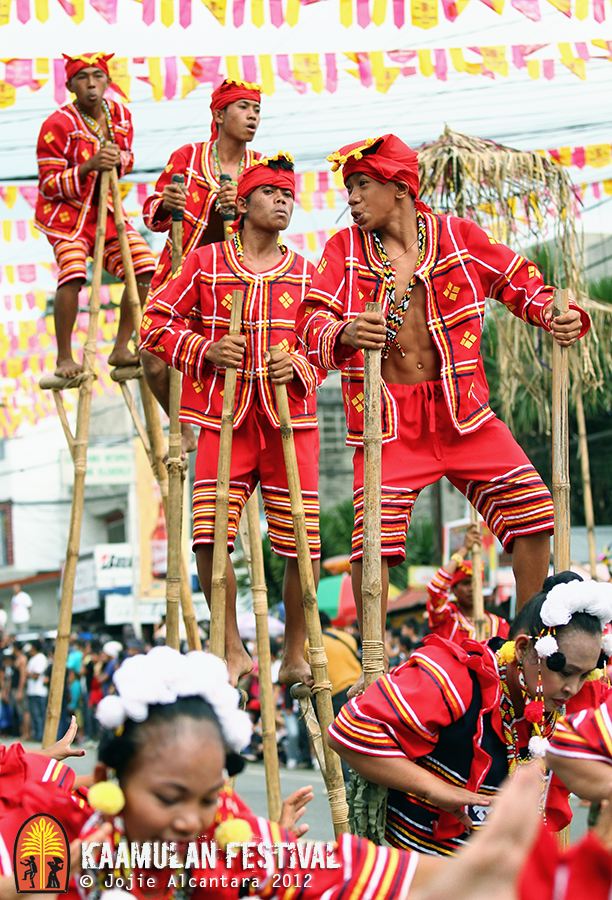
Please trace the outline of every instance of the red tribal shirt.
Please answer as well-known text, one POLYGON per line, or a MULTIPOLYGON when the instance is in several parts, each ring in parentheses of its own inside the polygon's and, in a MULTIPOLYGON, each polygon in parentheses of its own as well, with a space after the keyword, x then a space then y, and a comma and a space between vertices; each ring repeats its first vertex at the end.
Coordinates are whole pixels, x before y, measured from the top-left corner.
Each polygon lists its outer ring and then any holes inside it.
MULTIPOLYGON (((428 327, 441 359, 441 378, 447 407, 455 428, 462 434, 473 432, 494 415, 488 403, 489 391, 480 350, 486 299, 490 298, 501 302, 516 316, 531 324, 547 328, 542 314, 553 297, 553 288, 544 284, 541 274, 534 264, 488 235, 474 223, 456 217, 419 213, 426 218, 426 252, 415 274, 424 284, 427 296, 428 327)), ((372 234, 362 232, 355 226, 338 232, 327 242, 309 294, 298 313, 297 330, 312 363, 326 369, 342 369, 343 392, 348 429, 347 444, 359 445, 363 440, 363 352, 340 344, 337 340, 344 326, 365 310, 365 302, 378 301, 386 318, 388 304, 383 265, 376 251, 372 234)), ((397 438, 397 405, 382 381, 382 428, 383 442, 397 438)), ((583 336, 591 325, 588 315, 580 309, 583 336)))
MULTIPOLYGON (((143 218, 146 225, 153 232, 171 231, 171 215, 162 220, 156 218, 156 214, 163 202, 163 188, 171 183, 173 174, 182 174, 185 179, 186 203, 183 221, 183 256, 199 246, 210 219, 211 212, 216 202, 220 185, 216 175, 212 151, 215 142, 211 141, 203 143, 193 143, 182 146, 172 154, 167 165, 157 181, 154 192, 145 202, 143 209, 143 218)), ((170 235, 160 255, 158 267, 152 281, 152 290, 156 289, 167 280, 171 272, 171 259, 172 243, 170 235)), ((262 155, 246 148, 244 167, 250 166, 262 155)))
MULTIPOLYGON (((450 599, 450 589, 453 576, 448 573, 441 567, 427 586, 428 597, 427 602, 428 624, 431 633, 455 642, 461 644, 467 639, 476 639, 475 625, 464 616, 456 602, 450 599)), ((485 610, 484 614, 488 624, 488 638, 498 636, 506 639, 509 629, 509 622, 485 610)))
POLYGON ((220 431, 225 371, 204 359, 207 351, 229 331, 232 291, 239 290, 243 298, 241 331, 247 342, 243 363, 238 370, 234 420, 234 429, 242 423, 251 407, 259 398, 270 422, 276 427, 280 426, 274 391, 263 355, 273 345, 291 354, 295 379, 287 385, 293 428, 313 428, 317 426, 315 389, 323 377, 323 373, 310 364, 297 344, 295 329, 295 314, 309 287, 314 266, 306 260, 288 249, 274 268, 255 275, 243 266, 234 241, 204 246, 190 253, 177 273, 153 294, 142 319, 141 348, 156 354, 167 363, 184 373, 181 419, 220 431))
MULTIPOLYGON (((99 190, 98 183, 99 172, 93 170, 82 182, 78 173, 79 166, 97 153, 102 147, 100 139, 89 127, 75 104, 71 103, 55 112, 45 120, 40 131, 37 147, 39 174, 39 190, 35 213, 35 225, 52 239, 72 239, 82 235, 92 207, 97 207, 99 190)), ((134 159, 132 150, 133 130, 131 116, 127 108, 113 100, 108 100, 115 142, 120 149, 121 160, 119 178, 131 171, 134 159)), ((107 225, 107 237, 114 236, 116 232, 112 212, 112 200, 108 194, 109 219, 107 225)))

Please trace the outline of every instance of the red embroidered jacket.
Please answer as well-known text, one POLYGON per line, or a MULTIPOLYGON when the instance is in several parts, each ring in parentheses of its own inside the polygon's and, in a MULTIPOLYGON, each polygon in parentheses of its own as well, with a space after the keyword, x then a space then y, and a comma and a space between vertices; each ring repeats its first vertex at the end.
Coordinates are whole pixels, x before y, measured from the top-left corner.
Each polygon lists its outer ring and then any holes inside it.
MULTIPOLYGON (((382 758, 407 757, 450 784, 458 784, 473 792, 480 791, 496 763, 483 745, 485 736, 492 729, 503 746, 503 764, 507 765, 500 707, 501 689, 496 657, 487 645, 467 640, 461 646, 433 635, 426 638, 424 647, 414 652, 409 660, 380 678, 361 695, 344 706, 328 731, 335 739, 352 751, 382 758), (444 730, 464 719, 477 694, 479 698, 474 729, 452 748, 452 759, 437 760, 436 750, 444 730)), ((547 827, 555 831, 561 830, 571 819, 567 788, 553 775, 547 792, 546 805, 547 827)), ((599 706, 608 691, 600 682, 587 682, 568 704, 568 712, 599 706)), ((450 813, 440 811, 432 837, 441 844, 464 833, 464 826, 450 813)), ((527 748, 532 727, 522 718, 516 724, 520 748, 527 748)), ((419 798, 409 794, 410 801, 419 805, 419 798)), ((491 793, 497 788, 491 784, 485 793, 491 793)), ((489 736, 488 747, 494 746, 489 736)))
POLYGON ((258 274, 251 273, 240 262, 234 241, 201 247, 188 255, 182 266, 168 282, 152 294, 142 320, 141 348, 157 354, 166 362, 184 373, 181 419, 220 431, 225 371, 204 359, 209 347, 229 331, 232 291, 239 290, 244 297, 241 330, 248 341, 242 365, 238 370, 234 422, 234 429, 241 424, 258 395, 271 423, 280 427, 274 391, 263 355, 272 346, 278 346, 292 355, 295 377, 287 386, 293 426, 297 428, 313 428, 317 426, 315 389, 324 374, 308 362, 297 343, 295 332, 295 314, 309 287, 313 269, 312 264, 291 251, 287 251, 275 268, 258 274))
MULTIPOLYGON (((499 300, 516 316, 531 324, 546 328, 542 314, 552 298, 553 288, 544 284, 541 274, 535 265, 489 236, 474 223, 455 217, 425 213, 427 240, 425 256, 416 273, 426 289, 428 327, 441 359, 441 376, 446 402, 455 428, 461 433, 473 432, 494 415, 488 403, 488 389, 480 349, 486 298, 499 300)), ((336 341, 344 326, 364 310, 367 301, 379 301, 386 316, 388 305, 382 266, 371 236, 355 226, 338 232, 327 242, 309 294, 298 313, 297 330, 312 363, 326 369, 342 369, 344 402, 348 428, 347 444, 361 444, 363 429, 363 353, 336 341)), ((397 411, 395 403, 383 380, 382 387, 382 411, 383 441, 393 440, 397 434, 397 411)), ((589 316, 581 310, 583 336, 590 326, 589 316)))
MULTIPOLYGON (((54 113, 45 120, 40 131, 37 147, 39 174, 39 191, 35 213, 35 225, 51 238, 73 239, 81 235, 92 207, 98 207, 98 171, 93 171, 82 182, 78 173, 79 166, 97 153, 101 148, 101 141, 95 133, 90 130, 75 104, 70 103, 54 113)), ((131 116, 127 108, 116 102, 109 100, 115 142, 120 149, 121 160, 119 178, 131 171, 134 159, 132 150, 133 130, 131 116)), ((112 201, 109 194, 107 236, 114 236, 116 232, 112 215, 112 201)))
MULTIPOLYGON (((184 145, 174 152, 156 184, 154 193, 146 199, 143 209, 143 218, 147 227, 153 232, 171 231, 171 216, 161 219, 156 219, 156 214, 163 201, 163 188, 170 183, 173 174, 182 174, 185 179, 186 203, 183 222, 183 256, 198 247, 209 222, 211 212, 217 199, 220 186, 216 176, 212 152, 214 142, 194 143, 184 145)), ((171 272, 171 256, 172 244, 170 235, 160 255, 157 271, 152 280, 152 290, 156 289, 167 280, 171 272)), ((245 168, 251 164, 262 155, 247 148, 245 155, 245 168)))
MULTIPOLYGON (((452 577, 441 567, 427 586, 428 597, 427 602, 428 624, 430 631, 438 636, 461 644, 467 639, 475 639, 476 635, 474 624, 465 617, 457 604, 450 599, 450 590, 452 577)), ((488 623, 488 638, 498 636, 506 639, 509 629, 509 622, 485 610, 485 617, 488 623)))

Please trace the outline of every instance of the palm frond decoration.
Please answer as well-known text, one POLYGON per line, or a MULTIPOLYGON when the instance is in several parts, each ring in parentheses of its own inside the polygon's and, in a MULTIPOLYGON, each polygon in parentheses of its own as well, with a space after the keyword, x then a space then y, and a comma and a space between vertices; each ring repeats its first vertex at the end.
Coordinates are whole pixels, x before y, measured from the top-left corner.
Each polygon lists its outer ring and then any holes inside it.
MULTIPOLYGON (((568 288, 570 296, 590 314, 593 323, 589 334, 574 347, 570 358, 574 385, 595 403, 612 371, 612 304, 589 298, 584 277, 583 249, 578 237, 576 223, 578 200, 568 173, 563 166, 539 153, 520 151, 483 139, 458 133, 447 127, 438 141, 423 145, 419 150, 420 195, 436 212, 451 213, 473 220, 496 238, 532 259, 535 254, 528 249, 538 245, 547 254, 546 265, 538 264, 548 271, 555 286, 568 288)), ((488 311, 495 341, 496 359, 501 385, 502 416, 511 427, 517 400, 528 404, 527 414, 539 432, 550 432, 552 339, 539 329, 528 327, 499 304, 492 304, 488 311)))

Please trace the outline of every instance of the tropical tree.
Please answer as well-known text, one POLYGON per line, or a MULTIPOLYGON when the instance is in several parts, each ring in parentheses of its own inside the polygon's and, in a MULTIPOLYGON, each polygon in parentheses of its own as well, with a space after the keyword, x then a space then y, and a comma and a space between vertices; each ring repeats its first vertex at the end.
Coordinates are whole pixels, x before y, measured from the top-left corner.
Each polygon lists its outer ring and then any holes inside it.
POLYGON ((28 832, 21 846, 21 857, 37 856, 39 860, 39 868, 38 872, 39 882, 39 889, 43 890, 45 886, 45 873, 47 857, 58 856, 63 859, 65 855, 65 844, 58 828, 50 821, 41 817, 38 821, 34 822, 28 832))

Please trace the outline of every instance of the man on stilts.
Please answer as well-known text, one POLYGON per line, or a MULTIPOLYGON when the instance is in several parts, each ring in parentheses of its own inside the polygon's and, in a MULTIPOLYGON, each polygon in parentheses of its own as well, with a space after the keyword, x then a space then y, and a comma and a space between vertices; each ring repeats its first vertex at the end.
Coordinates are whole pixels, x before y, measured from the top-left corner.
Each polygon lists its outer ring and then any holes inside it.
MULTIPOLYGON (((176 275, 154 293, 142 321, 142 348, 181 370, 194 387, 201 427, 197 453, 193 503, 194 543, 200 582, 210 603, 218 455, 225 368, 238 368, 230 478, 228 551, 232 552, 241 512, 259 480, 273 551, 286 558, 283 594, 286 613, 285 644, 279 682, 313 684, 311 671, 303 656, 306 633, 297 557, 274 384, 287 384, 310 547, 317 580, 320 550, 318 531, 318 440, 315 389, 322 373, 310 364, 296 344, 295 315, 308 290, 314 266, 278 242, 280 232, 289 226, 296 189, 292 161, 283 153, 245 169, 238 180, 236 204, 240 218, 232 241, 211 244, 191 252, 176 275), (232 292, 238 290, 243 297, 241 334, 228 335, 232 292), (270 347, 282 348, 270 358, 270 347)), ((228 557, 226 604, 226 659, 233 684, 254 665, 238 636, 235 605, 237 583, 228 557)))
MULTIPOLYGON (((210 141, 186 144, 173 153, 157 182, 154 193, 144 202, 143 213, 144 222, 151 231, 171 232, 171 215, 173 210, 183 210, 183 256, 198 247, 225 240, 222 213, 236 212, 236 188, 239 175, 261 155, 246 147, 254 137, 259 124, 261 95, 259 85, 227 79, 213 92, 210 106, 212 114, 210 141), (172 175, 184 175, 184 188, 172 183, 172 175), (231 180, 221 180, 221 175, 229 175, 231 180)), ((189 378, 183 378, 182 401, 182 436, 183 452, 195 451, 197 443, 191 424, 202 425, 198 396, 189 378)), ((148 385, 165 411, 169 414, 169 388, 168 367, 162 359, 145 351, 141 356, 148 385)), ((155 291, 170 279, 172 240, 169 234, 150 288, 155 291)), ((196 321, 189 326, 198 329, 196 321)))
MULTIPOLYGON (((82 372, 82 366, 72 358, 71 337, 78 310, 78 294, 86 278, 86 259, 93 254, 99 202, 106 202, 112 212, 112 200, 99 197, 99 173, 117 168, 120 178, 131 171, 134 159, 132 148, 133 131, 130 113, 122 104, 104 98, 104 94, 109 87, 120 93, 119 87, 111 83, 108 64, 113 54, 94 53, 73 57, 66 56, 66 85, 76 99, 49 116, 42 125, 38 140, 39 192, 36 206, 35 223, 52 245, 59 269, 58 284, 54 305, 54 316, 58 351, 56 376, 69 379, 82 372)), ((132 225, 125 221, 141 302, 145 302, 155 265, 155 259, 148 245, 132 225)), ((117 337, 108 362, 113 366, 137 365, 138 357, 127 346, 134 329, 128 299, 125 291, 122 297, 117 337)), ((112 213, 108 216, 103 266, 110 273, 123 281, 124 273, 119 242, 112 213)))
MULTIPOLYGON (((505 425, 496 418, 488 403, 488 389, 480 348, 486 298, 499 300, 515 315, 550 332, 561 346, 570 346, 589 329, 589 317, 573 303, 568 314, 552 319, 553 288, 545 284, 536 266, 488 235, 474 223, 452 216, 435 215, 418 198, 418 156, 398 138, 391 134, 348 145, 329 157, 335 171, 341 165, 355 225, 334 235, 327 244, 310 292, 298 315, 298 330, 313 365, 342 369, 349 444, 355 445, 354 479, 355 524, 352 549, 353 587, 361 619, 363 480, 363 349, 382 350, 382 479, 383 633, 389 568, 404 559, 406 534, 414 502, 421 489, 444 475, 465 494, 507 550, 512 552, 519 608, 541 587, 549 567, 549 536, 553 529, 553 505, 547 488, 505 425), (383 314, 364 312, 366 301, 380 301, 383 314)), ((363 689, 362 681, 353 688, 353 695, 363 689)))

